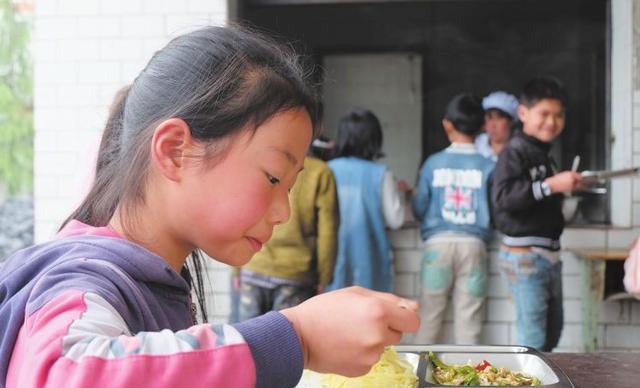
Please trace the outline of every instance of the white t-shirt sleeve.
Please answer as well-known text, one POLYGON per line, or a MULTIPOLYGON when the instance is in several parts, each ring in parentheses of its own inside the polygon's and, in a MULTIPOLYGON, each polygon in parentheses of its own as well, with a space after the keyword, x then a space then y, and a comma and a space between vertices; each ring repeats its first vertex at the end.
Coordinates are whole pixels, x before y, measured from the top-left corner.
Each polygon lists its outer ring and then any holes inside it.
POLYGON ((391 171, 387 170, 384 175, 382 186, 382 205, 385 222, 388 227, 392 229, 398 229, 403 224, 404 218, 404 207, 397 189, 395 179, 391 171))

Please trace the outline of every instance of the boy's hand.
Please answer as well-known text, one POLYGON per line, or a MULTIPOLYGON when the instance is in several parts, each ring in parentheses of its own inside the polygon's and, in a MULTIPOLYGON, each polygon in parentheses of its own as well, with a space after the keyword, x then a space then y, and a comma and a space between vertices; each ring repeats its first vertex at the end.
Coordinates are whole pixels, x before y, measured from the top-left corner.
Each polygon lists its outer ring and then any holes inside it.
POLYGON ((408 184, 406 180, 402 179, 397 182, 397 188, 399 192, 403 193, 411 190, 411 186, 408 184))
POLYGON ((359 287, 351 287, 318 295, 297 306, 282 310, 281 313, 287 317, 300 337, 306 368, 323 373, 335 373, 350 377, 364 375, 379 358, 385 347, 399 342, 403 332, 415 332, 419 329, 418 303, 387 293, 378 292, 359 287))
POLYGON ((412 197, 414 197, 416 193, 416 189, 410 186, 406 180, 402 179, 397 182, 397 188, 399 193, 404 195, 404 200, 408 202, 409 201, 411 201, 412 197))
POLYGON ((559 192, 568 193, 574 191, 580 183, 582 178, 580 173, 573 171, 564 171, 547 178, 543 181, 548 185, 552 193, 561 193, 559 192))

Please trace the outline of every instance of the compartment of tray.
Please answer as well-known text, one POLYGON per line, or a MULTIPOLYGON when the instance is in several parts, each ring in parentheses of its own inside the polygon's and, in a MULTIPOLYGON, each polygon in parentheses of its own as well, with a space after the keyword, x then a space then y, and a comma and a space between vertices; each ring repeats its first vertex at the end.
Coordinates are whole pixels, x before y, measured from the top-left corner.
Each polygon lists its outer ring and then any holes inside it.
MULTIPOLYGON (((450 364, 465 365, 470 361, 473 366, 485 360, 489 361, 493 365, 499 368, 504 367, 514 371, 522 372, 539 379, 542 386, 551 385, 559 383, 559 378, 549 365, 539 357, 535 355, 526 353, 440 353, 434 352, 435 355, 446 364, 450 364)), ((432 376, 433 370, 433 365, 428 361, 426 371, 425 378, 427 382, 436 386, 443 386, 435 382, 432 376)))
MULTIPOLYGON (((420 364, 423 368, 427 365, 424 362, 424 358, 420 351, 399 350, 398 346, 394 346, 399 358, 402 358, 412 365, 413 371, 418 377, 419 381, 418 388, 421 388, 425 386, 424 378, 421 379, 418 369, 420 364)), ((299 383, 294 388, 324 388, 323 382, 324 374, 319 373, 308 370, 305 370, 299 383)), ((424 371, 421 376, 424 377, 424 371)))
POLYGON ((486 360, 497 367, 506 367, 513 371, 523 372, 538 378, 541 382, 540 387, 567 388, 573 388, 574 386, 563 372, 549 360, 545 359, 543 354, 534 349, 522 346, 473 346, 451 345, 410 345, 396 347, 398 351, 406 351, 419 352, 421 357, 417 373, 420 380, 419 387, 446 387, 435 382, 432 376, 433 368, 431 363, 428 359, 428 354, 430 350, 446 364, 454 364, 463 365, 470 361, 474 365, 486 360))

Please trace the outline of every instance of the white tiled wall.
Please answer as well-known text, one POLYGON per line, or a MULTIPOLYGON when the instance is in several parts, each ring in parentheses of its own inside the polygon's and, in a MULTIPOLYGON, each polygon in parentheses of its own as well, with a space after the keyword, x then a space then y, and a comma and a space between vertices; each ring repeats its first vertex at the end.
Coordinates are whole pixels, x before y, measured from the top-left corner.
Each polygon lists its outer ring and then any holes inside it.
MULTIPOLYGON (((169 38, 192 27, 208 24, 222 24, 227 18, 227 2, 222 0, 36 0, 36 9, 34 46, 35 54, 35 176, 36 240, 42 241, 50 239, 59 224, 79 200, 88 184, 94 151, 105 119, 107 108, 116 90, 133 79, 154 51, 166 43, 169 38)), ((599 343, 606 348, 640 348, 640 302, 605 302, 602 307, 599 343)), ((483 337, 486 343, 505 344, 513 342, 515 335, 512 311, 505 286, 498 275, 494 260, 491 267, 491 279, 483 337)), ((640 179, 633 181, 632 221, 635 228, 607 231, 582 229, 566 231, 562 241, 565 246, 600 247, 624 247, 640 233, 640 179)), ((559 350, 579 350, 581 342, 579 277, 580 263, 571 254, 563 253, 566 324, 559 350)), ((417 277, 420 256, 418 232, 414 227, 393 233, 399 294, 411 297, 417 296, 419 284, 417 277)), ((633 147, 629 158, 640 161, 640 5, 633 1, 635 30, 632 47, 633 71, 632 125, 633 147)), ((213 263, 209 272, 212 288, 208 293, 214 320, 224 320, 229 311, 228 272, 225 266, 213 263)))
MULTIPOLYGON (((489 284, 485 309, 485 318, 481 342, 488 344, 513 344, 515 340, 515 319, 513 306, 509 298, 506 284, 499 274, 497 264, 497 246, 493 245, 490 250, 489 284)), ((621 338, 627 333, 640 331, 640 301, 626 300, 617 302, 603 302, 601 307, 598 344, 601 349, 640 349, 640 340, 635 336, 621 338)), ((582 264, 579 258, 568 250, 562 252, 563 270, 563 301, 565 324, 557 351, 581 351, 582 347, 581 304, 582 290, 582 282, 581 278, 582 264)), ((418 298, 420 283, 418 273, 422 251, 417 228, 405 228, 391 233, 391 238, 396 248, 395 263, 397 278, 396 293, 409 298, 418 298)), ((628 246, 622 236, 640 235, 640 230, 621 230, 613 231, 578 229, 568 229, 563 236, 562 241, 563 246, 601 249, 608 246, 615 248, 628 246), (626 245, 615 245, 624 240, 626 245), (610 240, 616 244, 609 245, 610 240), (610 236, 616 236, 612 241, 610 236)), ((448 309, 445 321, 445 327, 441 341, 451 342, 452 338, 453 318, 452 313, 448 309)), ((404 342, 411 342, 411 336, 406 336, 404 342)))
POLYGON ((223 24, 227 18, 227 0, 35 0, 35 31, 33 44, 35 53, 35 124, 35 237, 38 242, 51 237, 59 224, 78 202, 87 188, 94 154, 106 116, 108 106, 116 90, 133 80, 156 49, 160 48, 172 37, 195 27, 211 24, 223 24))
MULTIPOLYGON (((42 242, 51 238, 59 225, 79 202, 88 187, 98 142, 107 114, 107 109, 116 91, 133 80, 154 52, 166 44, 170 38, 200 26, 224 24, 228 17, 227 0, 35 0, 35 33, 33 42, 35 55, 35 186, 34 191, 35 213, 35 239, 42 242)), ((220 264, 212 264, 209 276, 214 287, 209 293, 210 308, 214 313, 214 319, 223 320, 228 314, 229 306, 227 269, 220 264)))

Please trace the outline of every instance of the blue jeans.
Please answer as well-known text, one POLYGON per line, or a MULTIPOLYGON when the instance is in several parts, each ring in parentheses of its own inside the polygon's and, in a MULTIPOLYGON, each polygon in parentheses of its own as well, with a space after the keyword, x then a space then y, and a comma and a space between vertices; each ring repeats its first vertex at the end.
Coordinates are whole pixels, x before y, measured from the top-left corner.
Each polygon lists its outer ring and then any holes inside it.
POLYGON ((501 247, 499 255, 501 275, 507 280, 516 311, 516 322, 517 344, 529 346, 542 351, 550 351, 557 346, 563 328, 562 283, 561 271, 562 267, 562 262, 553 263, 543 256, 535 252, 514 252, 501 247))

